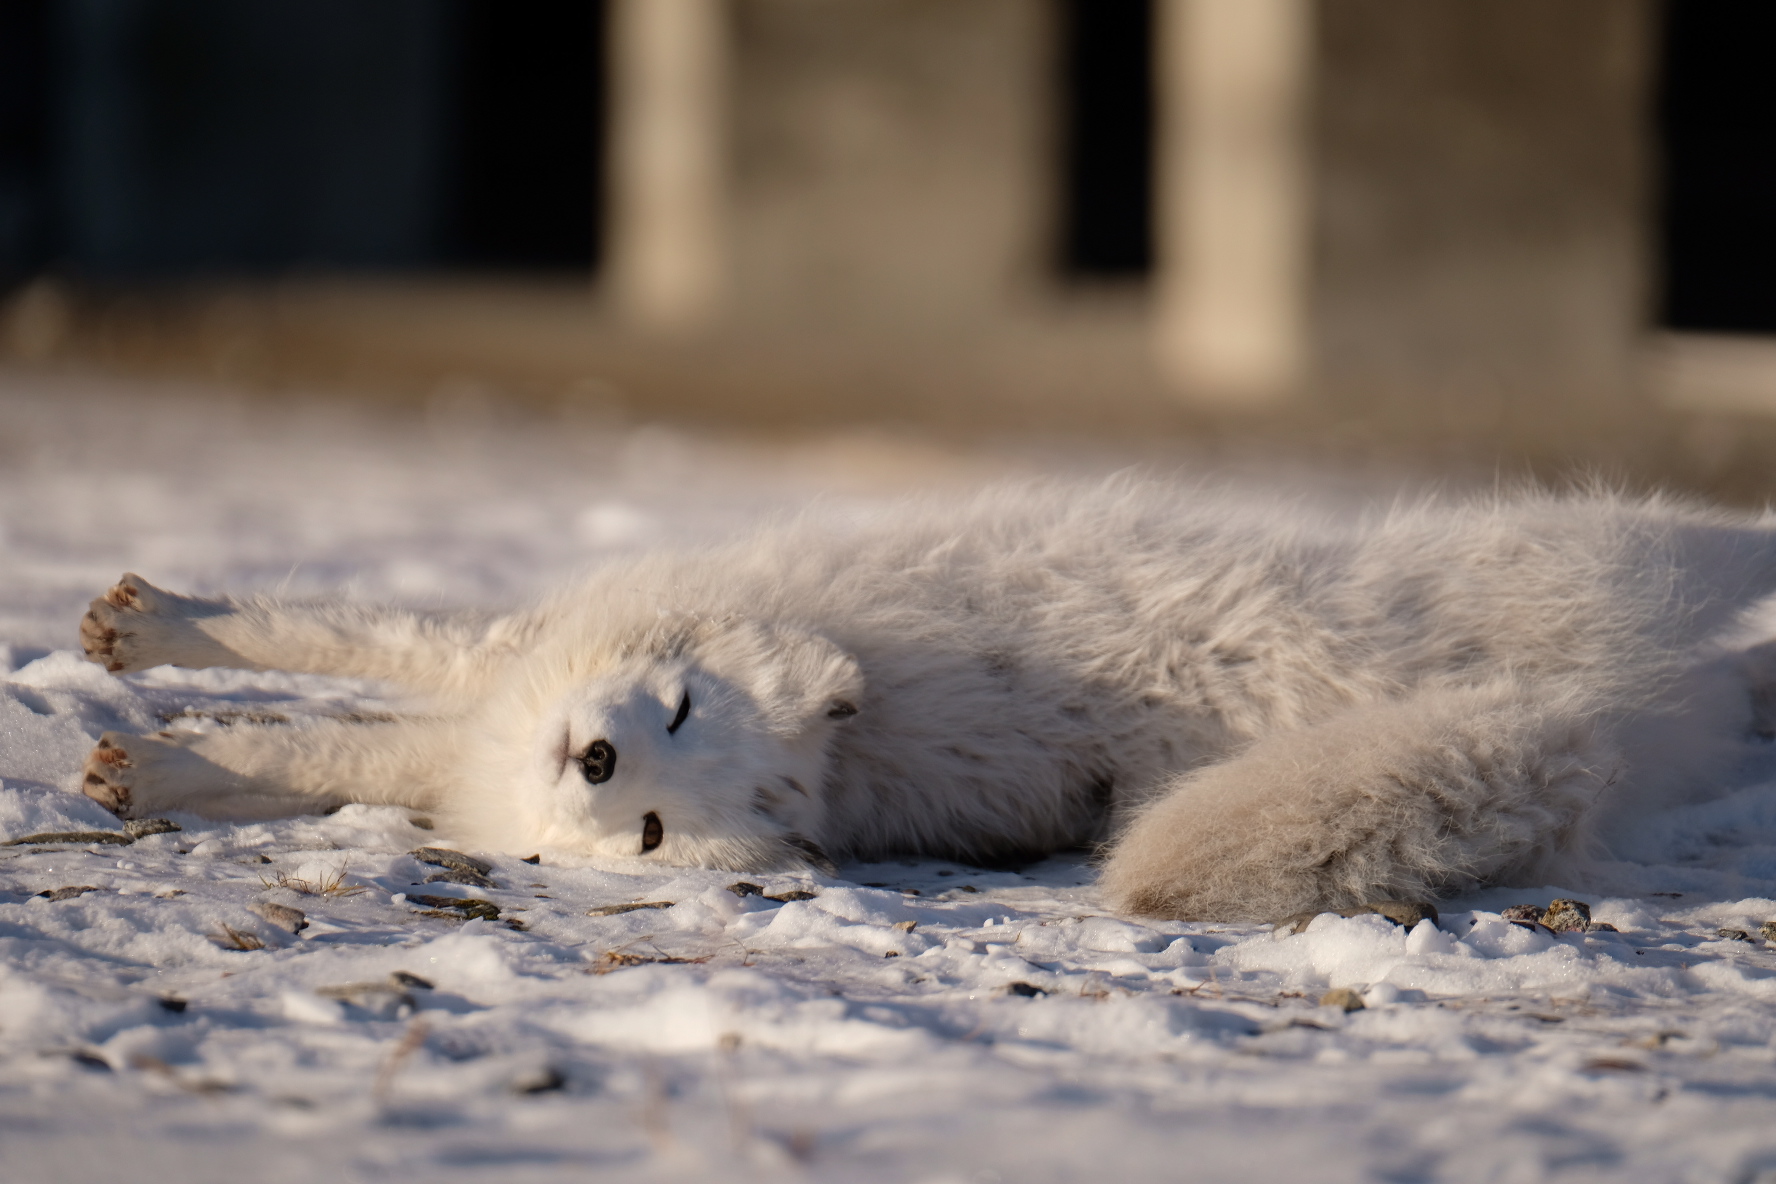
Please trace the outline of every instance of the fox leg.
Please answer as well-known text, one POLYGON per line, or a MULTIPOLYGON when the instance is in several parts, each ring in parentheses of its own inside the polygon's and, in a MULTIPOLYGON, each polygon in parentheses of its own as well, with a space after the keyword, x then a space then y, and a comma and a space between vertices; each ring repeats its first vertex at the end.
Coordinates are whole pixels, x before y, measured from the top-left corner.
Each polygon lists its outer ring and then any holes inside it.
POLYGON ((80 626, 84 654, 116 674, 165 664, 197 668, 216 666, 253 670, 272 669, 392 681, 423 691, 445 692, 471 685, 489 662, 510 649, 524 631, 516 619, 454 617, 345 604, 294 604, 261 597, 242 600, 187 597, 159 589, 131 573, 91 604, 80 626))
POLYGON ((1592 713, 1576 701, 1539 700, 1514 684, 1446 691, 1425 691, 1350 710, 1310 727, 1269 736, 1228 761, 1176 777, 1124 824, 1108 858, 1102 885, 1113 904, 1129 912, 1186 919, 1275 920, 1292 914, 1397 899, 1425 899, 1486 884, 1539 878, 1558 855, 1579 853, 1590 808, 1623 769, 1623 759, 1592 713))
POLYGON ((148 737, 106 732, 85 763, 83 791, 122 818, 136 818, 186 810, 212 818, 256 819, 322 812, 352 802, 432 809, 457 762, 451 722, 440 719, 411 719, 366 724, 327 719, 303 726, 237 725, 212 732, 166 731, 148 737))

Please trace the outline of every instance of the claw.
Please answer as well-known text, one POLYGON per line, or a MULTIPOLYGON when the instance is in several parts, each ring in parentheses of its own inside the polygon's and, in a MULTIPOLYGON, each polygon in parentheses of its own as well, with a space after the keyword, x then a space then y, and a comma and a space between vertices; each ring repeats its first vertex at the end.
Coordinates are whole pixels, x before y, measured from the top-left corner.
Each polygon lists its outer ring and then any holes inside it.
POLYGON ((128 610, 141 610, 141 590, 135 581, 139 578, 126 573, 122 580, 107 591, 104 596, 105 601, 116 608, 128 610))

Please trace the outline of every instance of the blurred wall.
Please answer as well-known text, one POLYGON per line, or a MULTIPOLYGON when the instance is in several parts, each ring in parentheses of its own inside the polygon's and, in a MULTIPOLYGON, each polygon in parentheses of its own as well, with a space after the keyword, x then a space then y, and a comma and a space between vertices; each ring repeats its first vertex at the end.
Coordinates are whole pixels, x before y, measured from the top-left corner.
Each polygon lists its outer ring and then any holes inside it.
POLYGON ((1654 146, 1649 137, 1658 7, 1650 0, 1321 0, 1317 61, 1314 308, 1323 393, 1340 405, 1377 414, 1428 415, 1457 431, 1480 431, 1504 422, 1571 416, 1581 421, 1632 413, 1643 398, 1637 367, 1653 311, 1654 146))
POLYGON ((1050 5, 1012 0, 739 0, 733 10, 732 149, 733 314, 741 320, 826 328, 835 324, 891 332, 964 332, 1007 314, 1051 277, 1054 197, 1052 126, 1054 108, 1050 5))
MULTIPOLYGON (((40 90, 0 85, 0 245, 61 282, 28 289, 6 323, 63 328, 0 333, 26 354, 212 371, 239 380, 421 392, 466 382, 546 400, 589 392, 619 412, 782 424, 876 421, 1100 431, 1262 431, 1311 440, 1451 440, 1563 458, 1612 455, 1673 437, 1648 345, 1660 324, 1660 152, 1656 119, 1668 11, 1731 24, 1752 9, 1674 0, 1262 0, 1269 24, 1222 19, 1255 10, 1247 0, 609 0, 391 0, 379 5, 283 0, 0 0, 0 30, 54 15, 40 90), (1239 201, 1194 224, 1194 245, 1159 232, 1192 222, 1179 194, 1239 190, 1165 180, 1240 168, 1246 131, 1271 159, 1240 182, 1299 189, 1263 194, 1274 241, 1304 244, 1299 268, 1279 249, 1266 301, 1303 308, 1272 323, 1303 338, 1283 387, 1232 403, 1161 364, 1167 291, 1197 268, 1191 308, 1214 310, 1233 296, 1237 251, 1204 272, 1202 254, 1238 238, 1239 201), (665 275, 693 276, 694 317, 626 316, 624 271, 645 225, 665 275), (1240 78, 1231 50, 1255 51, 1266 77, 1240 78), (27 134, 36 108, 49 111, 45 135, 27 134), (1199 127, 1191 103, 1224 105, 1199 127)), ((1693 37, 1689 76, 1755 67, 1693 37)))

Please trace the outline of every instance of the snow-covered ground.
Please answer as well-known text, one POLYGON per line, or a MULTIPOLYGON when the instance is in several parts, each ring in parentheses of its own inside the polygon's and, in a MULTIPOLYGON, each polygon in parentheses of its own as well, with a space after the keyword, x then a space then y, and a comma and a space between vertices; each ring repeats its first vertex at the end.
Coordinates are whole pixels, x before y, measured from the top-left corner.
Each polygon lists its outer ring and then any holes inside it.
MULTIPOLYGON (((1647 867, 1617 869, 1639 896, 1602 896, 1577 885, 1493 892, 1445 905, 1440 926, 1322 917, 1299 936, 1251 926, 1126 921, 1106 914, 1079 856, 1005 872, 923 861, 844 867, 840 879, 627 870, 489 855, 491 887, 426 879, 447 869, 409 854, 433 840, 402 811, 351 806, 329 817, 231 826, 180 816, 183 829, 123 843, 45 841, 0 847, 0 1179, 12 1184, 113 1181, 560 1181, 593 1179, 992 1182, 1091 1181, 1776 1181, 1776 957, 1758 929, 1776 916, 1776 793, 1764 755, 1749 749, 1743 788, 1654 822, 1647 867), (1499 908, 1576 896, 1616 930, 1553 936, 1500 921, 1499 908), (1357 988, 1362 1010, 1317 1005, 1338 986, 1357 988), (471 920, 421 895, 482 903, 471 920)), ((1115 463, 1062 449, 964 453, 863 436, 798 444, 725 442, 570 418, 508 422, 471 401, 442 399, 427 418, 0 373, 0 839, 120 827, 75 791, 78 764, 100 730, 378 709, 380 688, 305 676, 163 670, 115 680, 70 652, 82 605, 127 568, 178 589, 265 588, 436 604, 508 601, 629 548, 721 534, 818 496, 842 514, 896 491, 1034 470, 1062 455, 1077 470, 1115 463)), ((1349 498, 1349 483, 1293 484, 1349 498)))

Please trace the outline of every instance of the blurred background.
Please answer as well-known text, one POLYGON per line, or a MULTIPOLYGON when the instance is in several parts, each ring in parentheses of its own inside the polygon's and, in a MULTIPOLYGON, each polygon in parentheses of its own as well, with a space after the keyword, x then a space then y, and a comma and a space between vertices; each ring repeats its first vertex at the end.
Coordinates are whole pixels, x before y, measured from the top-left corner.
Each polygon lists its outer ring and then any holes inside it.
POLYGON ((1744 0, 362 0, 0 0, 0 356, 10 383, 73 374, 210 383, 270 400, 343 399, 495 420, 508 410, 581 430, 650 422, 778 434, 873 428, 960 440, 1023 433, 1083 446, 1261 447, 1297 455, 1557 474, 1581 468, 1758 501, 1776 479, 1776 69, 1776 7, 1744 0))

